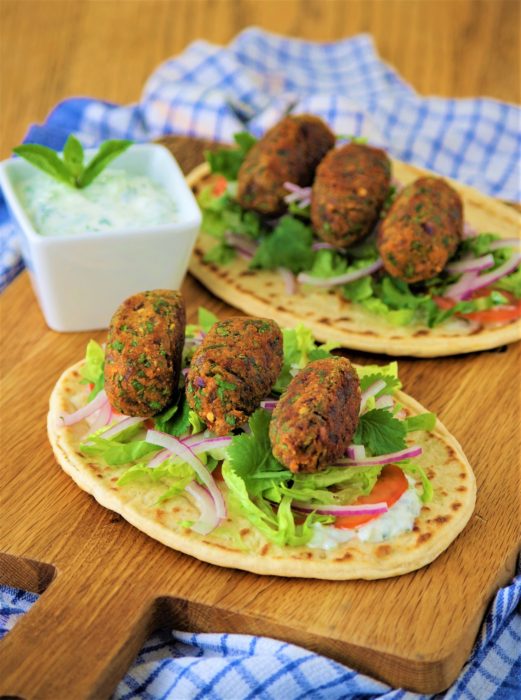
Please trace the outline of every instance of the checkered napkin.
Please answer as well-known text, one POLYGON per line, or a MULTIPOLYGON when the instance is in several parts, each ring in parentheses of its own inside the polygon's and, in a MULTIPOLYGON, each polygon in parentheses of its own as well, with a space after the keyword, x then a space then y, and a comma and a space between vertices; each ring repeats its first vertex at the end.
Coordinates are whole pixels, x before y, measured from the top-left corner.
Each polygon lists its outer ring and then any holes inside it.
MULTIPOLYGON (((521 111, 518 107, 487 98, 463 99, 425 98, 416 94, 393 69, 380 60, 368 35, 362 35, 334 43, 316 43, 285 38, 253 28, 242 31, 225 49, 200 40, 193 43, 180 55, 163 63, 147 81, 139 104, 123 107, 91 99, 71 99, 58 104, 43 126, 32 126, 25 140, 61 149, 70 131, 75 132, 87 147, 109 138, 130 138, 140 142, 165 134, 189 135, 230 142, 235 132, 247 129, 258 137, 287 111, 315 113, 325 119, 337 134, 364 136, 373 144, 383 146, 395 157, 471 184, 487 194, 521 202, 521 111)), ((0 196, 0 291, 23 269, 16 237, 0 196)))
MULTIPOLYGON (((161 631, 147 641, 114 694, 113 700, 157 700, 162 699, 189 700, 339 700, 370 699, 393 700, 426 700, 432 698, 451 700, 511 700, 521 697, 521 616, 519 610, 521 598, 521 566, 519 573, 510 585, 499 591, 489 611, 471 656, 460 677, 445 694, 426 696, 392 688, 330 660, 293 645, 270 639, 241 635, 213 634, 193 634, 175 631, 161 631)), ((0 639, 39 597, 35 594, 0 586, 0 639)))
MULTIPOLYGON (((363 35, 335 43, 320 44, 282 38, 256 29, 245 30, 226 49, 197 40, 180 56, 165 62, 148 80, 139 104, 123 107, 89 99, 70 99, 58 105, 42 126, 32 126, 25 140, 61 149, 69 133, 74 131, 87 147, 108 138, 131 138, 143 142, 163 134, 185 134, 230 142, 235 132, 247 129, 258 136, 288 111, 314 113, 324 118, 337 133, 368 137, 372 143, 382 145, 394 156, 471 184, 488 194, 512 200, 521 200, 518 166, 521 145, 519 108, 488 99, 453 100, 421 97, 376 55, 371 38, 363 35)), ((150 638, 115 693, 117 699, 199 698, 207 700, 278 699, 403 698, 411 700, 421 697, 374 681, 334 662, 297 647, 277 641, 247 636, 166 632, 150 638)), ((498 593, 468 664, 446 698, 506 699, 521 696, 521 618, 515 611, 521 598, 521 576, 498 593)), ((17 244, 4 204, 0 201, 0 289, 22 269, 17 244)), ((36 595, 5 588, 0 589, 0 632, 8 630, 36 599, 36 595)))

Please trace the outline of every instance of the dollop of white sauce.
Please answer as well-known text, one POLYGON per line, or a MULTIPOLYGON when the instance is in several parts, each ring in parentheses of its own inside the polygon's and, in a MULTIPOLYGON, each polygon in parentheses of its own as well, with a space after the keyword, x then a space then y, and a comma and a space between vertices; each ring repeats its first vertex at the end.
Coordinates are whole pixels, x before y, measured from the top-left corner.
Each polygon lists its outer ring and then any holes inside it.
POLYGON ((317 523, 313 526, 314 534, 307 546, 312 548, 330 550, 345 542, 355 539, 365 542, 380 542, 388 540, 413 529, 415 519, 420 513, 422 506, 421 498, 414 487, 412 480, 408 478, 410 487, 387 512, 360 526, 350 529, 344 529, 336 528, 332 525, 324 525, 317 523))
POLYGON ((78 189, 58 181, 44 173, 36 170, 18 185, 17 190, 20 200, 36 231, 43 236, 66 236, 72 234, 89 232, 98 233, 126 228, 146 227, 175 222, 179 216, 176 204, 167 192, 146 176, 130 174, 122 170, 112 169, 105 170, 87 187, 78 189))

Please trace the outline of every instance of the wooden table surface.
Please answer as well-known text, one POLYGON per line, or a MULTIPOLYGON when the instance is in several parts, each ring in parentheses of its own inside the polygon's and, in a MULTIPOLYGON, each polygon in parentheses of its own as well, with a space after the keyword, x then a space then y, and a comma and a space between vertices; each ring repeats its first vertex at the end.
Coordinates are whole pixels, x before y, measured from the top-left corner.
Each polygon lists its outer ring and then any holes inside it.
MULTIPOLYGON (((253 25, 283 34, 318 40, 332 40, 363 32, 372 33, 379 53, 421 93, 454 96, 487 95, 512 102, 519 102, 519 4, 514 0, 366 0, 346 2, 335 0, 178 0, 172 1, 0 0, 1 93, 0 128, 0 158, 8 157, 12 147, 20 142, 29 124, 42 121, 50 109, 62 98, 83 95, 124 103, 136 101, 146 78, 160 62, 179 52, 193 39, 203 38, 216 43, 226 43, 241 29, 253 25)), ((521 348, 519 343, 505 351, 428 361, 404 360, 400 365, 406 389, 436 413, 462 442, 478 477, 478 505, 471 535, 476 537, 481 521, 493 520, 498 533, 517 532, 519 441, 519 365, 521 348), (498 460, 512 466, 508 504, 499 498, 493 469, 498 460)), ((43 420, 53 376, 80 357, 88 334, 56 334, 46 329, 25 273, 0 297, 0 318, 3 328, 0 351, 3 396, 1 444, 13 470, 21 467, 24 441, 21 431, 13 441, 14 422, 24 429, 20 399, 43 420), (29 383, 25 373, 41 367, 29 383)), ((29 521, 21 509, 19 531, 30 534, 30 541, 39 543, 42 565, 18 559, 8 566, 7 582, 43 592, 54 574, 44 553, 54 545, 38 540, 38 525, 29 521)), ((201 286, 189 278, 184 286, 189 295, 189 315, 193 320, 197 306, 203 304, 223 315, 231 311, 208 294, 201 286)), ((505 545, 499 554, 502 564, 495 579, 490 578, 480 604, 483 611, 495 587, 507 580, 513 569, 512 550, 505 545)), ((42 430, 40 451, 34 457, 34 465, 48 469, 52 459, 42 430)), ((29 616, 18 623, 18 639, 34 639, 29 616)), ((29 549, 12 553, 22 556, 31 553, 29 549)), ((465 555, 460 542, 462 569, 465 555)))
POLYGON ((0 0, 0 58, 2 106, 0 113, 0 158, 6 157, 13 146, 21 141, 29 123, 40 122, 59 100, 72 96, 90 96, 121 103, 137 101, 146 78, 160 62, 182 51, 189 42, 201 38, 220 44, 225 43, 245 27, 255 25, 270 31, 314 40, 331 41, 365 31, 372 34, 381 57, 394 66, 419 93, 459 97, 485 95, 512 102, 520 102, 520 4, 514 0, 81 0, 0 0))

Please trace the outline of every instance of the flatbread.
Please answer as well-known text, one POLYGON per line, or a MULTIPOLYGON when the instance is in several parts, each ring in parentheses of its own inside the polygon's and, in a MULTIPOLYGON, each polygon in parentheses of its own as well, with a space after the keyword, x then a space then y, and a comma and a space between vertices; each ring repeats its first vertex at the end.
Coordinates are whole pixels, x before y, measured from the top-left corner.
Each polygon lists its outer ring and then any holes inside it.
MULTIPOLYGON (((279 547, 266 540, 245 517, 230 518, 209 535, 202 536, 181 525, 182 520, 197 520, 198 512, 188 496, 181 495, 157 505, 157 500, 166 487, 138 482, 118 487, 118 478, 129 467, 108 467, 101 461, 82 455, 79 446, 88 431, 88 423, 82 421, 70 427, 59 426, 59 416, 76 410, 85 404, 88 390, 80 381, 81 362, 63 372, 52 393, 48 418, 48 435, 57 460, 66 473, 84 490, 93 496, 101 505, 118 513, 138 529, 169 547, 215 565, 240 569, 259 574, 336 580, 385 578, 413 571, 431 562, 448 547, 466 525, 474 509, 476 490, 474 474, 460 446, 439 420, 432 432, 411 433, 408 437, 409 444, 420 444, 424 450, 420 462, 430 478, 434 491, 433 500, 424 506, 416 519, 413 530, 383 542, 373 543, 353 540, 328 551, 306 547, 279 547)), ((410 416, 426 411, 419 403, 401 391, 394 394, 410 416)), ((225 497, 228 501, 225 482, 217 481, 225 497)))
MULTIPOLYGON (((338 291, 301 289, 294 295, 287 295, 282 277, 277 272, 248 269, 248 261, 238 257, 227 265, 203 262, 204 255, 216 244, 216 238, 201 232, 196 243, 189 267, 191 273, 217 297, 250 315, 274 318, 281 326, 292 326, 303 318, 317 339, 323 341, 334 341, 348 348, 397 356, 437 357, 491 349, 519 340, 521 336, 521 319, 499 327, 484 327, 469 323, 461 319, 453 319, 433 329, 413 324, 401 327, 391 325, 381 316, 370 313, 360 305, 344 299, 338 291)), ((480 232, 494 232, 505 238, 520 237, 520 215, 514 208, 484 195, 475 189, 445 177, 463 198, 465 220, 480 232)), ((433 173, 393 159, 393 175, 404 184, 433 173)), ((192 188, 198 188, 210 174, 208 164, 203 164, 188 174, 187 181, 192 188)))

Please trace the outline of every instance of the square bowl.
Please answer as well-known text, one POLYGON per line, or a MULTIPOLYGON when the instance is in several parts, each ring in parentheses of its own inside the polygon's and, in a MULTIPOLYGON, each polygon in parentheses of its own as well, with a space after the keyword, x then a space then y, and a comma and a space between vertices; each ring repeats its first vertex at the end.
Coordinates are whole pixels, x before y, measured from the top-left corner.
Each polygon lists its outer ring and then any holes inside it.
MULTIPOLYGON (((201 222, 200 210, 178 164, 168 149, 158 144, 135 144, 111 162, 107 169, 119 169, 133 175, 144 175, 162 188, 173 200, 177 208, 177 218, 173 223, 117 229, 105 232, 87 232, 53 236, 38 233, 25 210, 17 191, 22 182, 34 172, 34 166, 20 158, 0 162, 0 181, 14 224, 18 228, 22 254, 47 325, 55 331, 81 331, 107 328, 113 313, 123 300, 132 294, 151 289, 178 289, 184 277, 201 222)), ((86 149, 87 161, 96 151, 86 149)))

